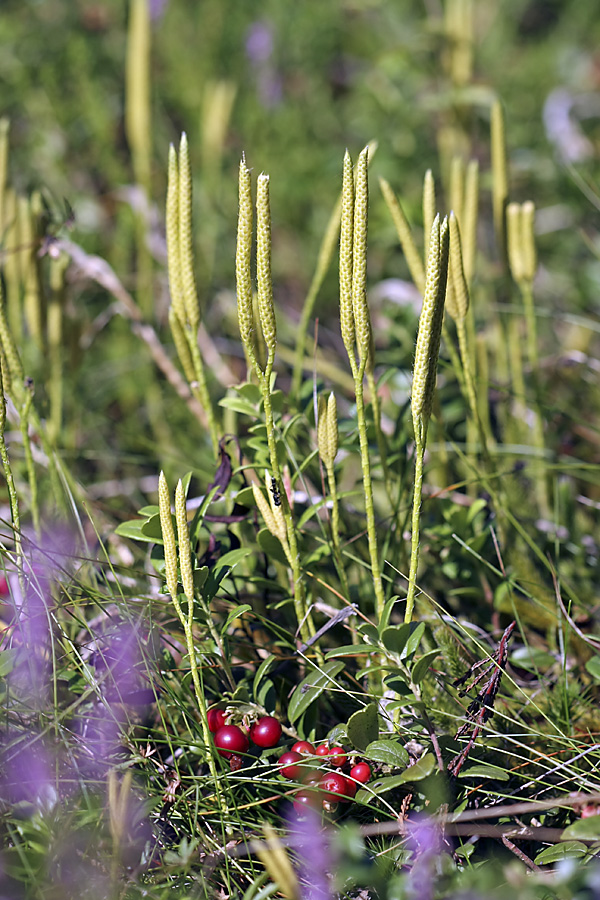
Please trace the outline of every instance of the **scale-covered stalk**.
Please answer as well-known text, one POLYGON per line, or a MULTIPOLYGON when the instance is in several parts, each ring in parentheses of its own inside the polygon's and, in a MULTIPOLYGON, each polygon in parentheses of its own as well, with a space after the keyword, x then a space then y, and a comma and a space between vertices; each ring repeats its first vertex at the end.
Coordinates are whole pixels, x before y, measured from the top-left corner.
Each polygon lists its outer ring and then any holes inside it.
POLYGON ((415 439, 415 464, 409 581, 406 601, 405 622, 411 622, 414 607, 419 556, 420 522, 424 458, 427 440, 427 432, 434 396, 448 272, 449 240, 448 218, 444 219, 440 227, 439 214, 434 219, 430 236, 425 289, 416 345, 411 402, 411 407, 415 439))
POLYGON ((339 275, 340 279, 340 322, 342 338, 347 351, 354 381, 357 422, 359 438, 369 553, 375 597, 375 607, 377 618, 381 616, 385 603, 378 549, 367 428, 365 412, 363 383, 366 369, 371 357, 371 326, 366 294, 368 207, 368 146, 359 155, 355 186, 352 174, 352 161, 347 150, 344 157, 342 187, 342 214, 340 236, 339 275), (358 363, 355 354, 355 342, 358 350, 358 363))

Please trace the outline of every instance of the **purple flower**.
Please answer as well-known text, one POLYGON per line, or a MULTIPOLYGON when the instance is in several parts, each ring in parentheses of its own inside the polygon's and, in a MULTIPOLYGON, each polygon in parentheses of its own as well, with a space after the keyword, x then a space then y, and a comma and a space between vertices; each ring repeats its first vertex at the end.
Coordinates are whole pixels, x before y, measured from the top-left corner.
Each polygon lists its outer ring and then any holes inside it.
POLYGON ((7 740, 2 755, 2 768, 3 772, 2 787, 3 799, 14 805, 25 805, 41 811, 51 809, 58 799, 54 766, 49 751, 41 737, 33 733, 26 733, 7 740))
POLYGON ((270 59, 273 49, 273 34, 271 26, 267 23, 263 22, 254 22, 249 28, 247 32, 245 45, 247 57, 253 64, 258 65, 266 62, 270 59))
POLYGON ((282 101, 283 92, 281 76, 273 64, 272 59, 274 47, 274 34, 270 23, 258 21, 253 23, 247 31, 245 45, 246 55, 255 71, 258 95, 261 102, 267 109, 278 105, 282 101))
POLYGON ((156 22, 160 20, 164 14, 165 11, 168 4, 168 0, 149 0, 149 14, 152 22, 156 22))
POLYGON ((407 896, 411 900, 430 900, 434 897, 436 872, 440 856, 444 852, 439 825, 429 818, 422 818, 406 823, 408 838, 408 846, 413 852, 413 864, 408 877, 407 896))
POLYGON ((299 868, 298 874, 300 883, 302 900, 331 900, 332 894, 330 887, 328 873, 333 867, 327 832, 322 829, 321 817, 308 807, 301 816, 291 815, 290 820, 290 845, 298 854, 299 868))

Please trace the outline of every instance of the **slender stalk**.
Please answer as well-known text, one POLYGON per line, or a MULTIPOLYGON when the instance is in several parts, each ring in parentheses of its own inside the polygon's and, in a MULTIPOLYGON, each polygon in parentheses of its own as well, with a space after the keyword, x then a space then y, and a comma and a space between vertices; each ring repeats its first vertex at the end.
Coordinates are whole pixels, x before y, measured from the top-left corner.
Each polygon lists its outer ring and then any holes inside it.
POLYGON ((363 481, 363 486, 368 543, 372 577, 375 593, 375 608, 378 621, 381 617, 385 604, 385 594, 384 594, 378 548, 372 481, 370 467, 369 446, 365 413, 363 384, 364 374, 364 362, 357 366, 355 362, 352 367, 355 378, 355 396, 363 481))
POLYGON ((277 454, 277 443, 272 404, 271 385, 277 340, 277 330, 273 299, 273 290, 271 270, 271 222, 269 188, 269 177, 263 173, 259 176, 257 184, 256 219, 256 263, 259 323, 267 353, 263 371, 256 351, 251 269, 253 209, 250 172, 243 157, 239 169, 239 204, 236 261, 236 288, 240 333, 247 361, 255 374, 262 394, 268 447, 272 474, 281 500, 281 509, 286 527, 290 566, 292 571, 292 593, 295 612, 303 641, 307 641, 315 632, 312 616, 306 607, 305 590, 295 524, 284 484, 277 454))
POLYGON ((221 793, 208 722, 206 704, 197 663, 193 630, 194 593, 189 536, 183 490, 179 481, 175 507, 178 539, 176 543, 171 513, 169 489, 163 471, 159 477, 159 507, 161 530, 163 538, 165 561, 165 579, 175 610, 183 628, 193 684, 199 712, 202 732, 209 769, 215 785, 215 791, 221 812, 226 813, 225 801, 221 793), (180 566, 188 611, 186 616, 179 600, 178 589, 177 556, 177 542, 179 546, 180 566))
POLYGON ((23 552, 18 498, 11 465, 5 441, 6 411, 6 402, 4 392, 2 369, 2 363, 0 363, 0 457, 4 471, 8 494, 11 513, 11 520, 14 538, 16 563, 22 596, 25 597, 25 589, 23 571, 23 552))
POLYGON ((435 216, 429 241, 426 282, 415 353, 411 407, 415 440, 415 468, 411 538, 411 554, 405 616, 405 622, 410 622, 413 615, 419 557, 420 523, 422 496, 423 466, 427 440, 427 432, 434 396, 448 272, 449 230, 447 217, 440 228, 439 216, 435 216))
POLYGON ((292 571, 292 587, 294 608, 298 623, 301 637, 304 642, 314 635, 315 628, 311 613, 307 611, 306 604, 303 573, 301 565, 295 525, 287 495, 283 482, 277 454, 277 447, 273 415, 271 392, 269 387, 274 358, 274 354, 270 350, 265 371, 260 383, 264 408, 267 437, 272 474, 276 481, 281 500, 281 506, 286 526, 290 563, 292 571))
POLYGON ((35 533, 38 538, 41 536, 41 527, 38 497, 38 488, 37 479, 29 435, 29 426, 33 397, 33 384, 27 379, 25 399, 20 412, 20 425, 29 483, 30 491, 30 505, 35 533))
POLYGON ((352 167, 352 161, 347 150, 344 159, 343 170, 339 273, 340 285, 340 322, 342 337, 348 356, 354 383, 367 527, 368 544, 377 618, 381 617, 385 603, 378 549, 366 420, 365 413, 363 384, 366 370, 372 355, 372 338, 370 317, 366 294, 367 241, 368 215, 368 146, 358 156, 355 188, 352 167))

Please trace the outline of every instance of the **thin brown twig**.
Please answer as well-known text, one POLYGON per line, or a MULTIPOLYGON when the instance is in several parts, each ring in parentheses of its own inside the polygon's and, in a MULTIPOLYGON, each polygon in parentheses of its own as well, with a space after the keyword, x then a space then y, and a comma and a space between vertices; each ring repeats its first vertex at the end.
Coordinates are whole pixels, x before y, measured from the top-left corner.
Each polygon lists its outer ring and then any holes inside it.
POLYGON ((176 392, 186 403, 192 414, 207 428, 207 416, 202 406, 193 395, 188 385, 165 351, 154 328, 143 320, 143 315, 132 296, 126 289, 108 262, 100 257, 88 254, 78 244, 60 237, 55 242, 59 249, 66 253, 83 275, 106 289, 118 302, 119 311, 130 321, 132 331, 146 343, 154 361, 176 392))

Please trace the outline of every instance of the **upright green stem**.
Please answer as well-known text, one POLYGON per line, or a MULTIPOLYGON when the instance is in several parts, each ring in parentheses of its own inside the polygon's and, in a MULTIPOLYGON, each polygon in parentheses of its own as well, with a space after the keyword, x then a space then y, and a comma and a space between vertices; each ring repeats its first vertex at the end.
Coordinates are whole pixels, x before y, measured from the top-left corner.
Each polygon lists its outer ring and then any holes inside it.
POLYGON ((165 476, 161 471, 158 490, 160 522, 164 545, 165 563, 165 581, 175 609, 184 631, 193 684, 197 702, 209 769, 214 782, 219 806, 222 812, 226 812, 226 806, 220 790, 218 774, 216 767, 207 715, 206 703, 197 664, 193 629, 194 593, 188 528, 186 519, 185 502, 180 481, 176 495, 175 504, 181 575, 188 607, 188 615, 184 613, 178 597, 177 548, 171 513, 170 495, 165 476))
POLYGON ((339 530, 340 529, 339 510, 339 500, 335 476, 335 472, 333 463, 327 463, 325 467, 326 471, 332 505, 330 526, 331 524, 331 532, 334 558, 344 595, 349 598, 349 586, 343 562, 341 550, 339 530))
POLYGON ((20 412, 20 424, 30 489, 30 504, 35 533, 38 538, 41 536, 41 528, 38 495, 38 490, 37 479, 29 435, 29 426, 33 397, 33 386, 26 383, 26 390, 25 399, 20 412))
POLYGON ((442 327, 448 274, 449 228, 447 217, 440 226, 439 215, 433 221, 428 247, 427 273, 415 353, 411 406, 415 443, 415 469, 412 518, 411 555, 405 617, 405 622, 411 622, 413 614, 419 556, 420 521, 424 456, 426 447, 428 425, 431 415, 436 384, 439 349, 442 327))
POLYGON ((375 593, 375 605, 378 620, 382 617, 385 601, 378 550, 371 474, 370 467, 369 448, 364 401, 363 381, 366 358, 358 366, 352 357, 350 358, 355 384, 355 396, 363 481, 363 489, 365 501, 365 510, 367 525, 368 546, 371 565, 372 577, 375 593))
POLYGON ((272 474, 276 480, 280 495, 283 514, 286 526, 292 572, 294 608, 298 623, 302 640, 305 642, 316 633, 312 616, 307 610, 306 605, 303 574, 301 566, 295 525, 287 495, 283 483, 277 453, 277 448, 270 387, 271 376, 274 360, 274 351, 269 350, 265 372, 261 374, 260 383, 263 399, 267 437, 272 474))
POLYGON ((206 381, 205 371, 198 343, 198 338, 197 331, 195 334, 188 330, 186 333, 189 343, 190 351, 195 373, 196 385, 191 385, 192 392, 196 394, 199 401, 206 412, 212 446, 215 456, 218 456, 219 438, 218 428, 216 420, 214 409, 209 393, 206 381))
POLYGON ((25 597, 25 588, 23 570, 23 553, 18 498, 10 461, 5 440, 6 410, 2 372, 2 366, 0 363, 0 455, 6 479, 14 538, 16 563, 21 591, 25 597))
POLYGON ((422 500, 423 469, 426 441, 426 428, 421 427, 415 428, 415 463, 411 533, 411 551, 408 588, 406 600, 405 622, 412 621, 415 600, 416 582, 419 558, 420 530, 420 519, 422 500))

